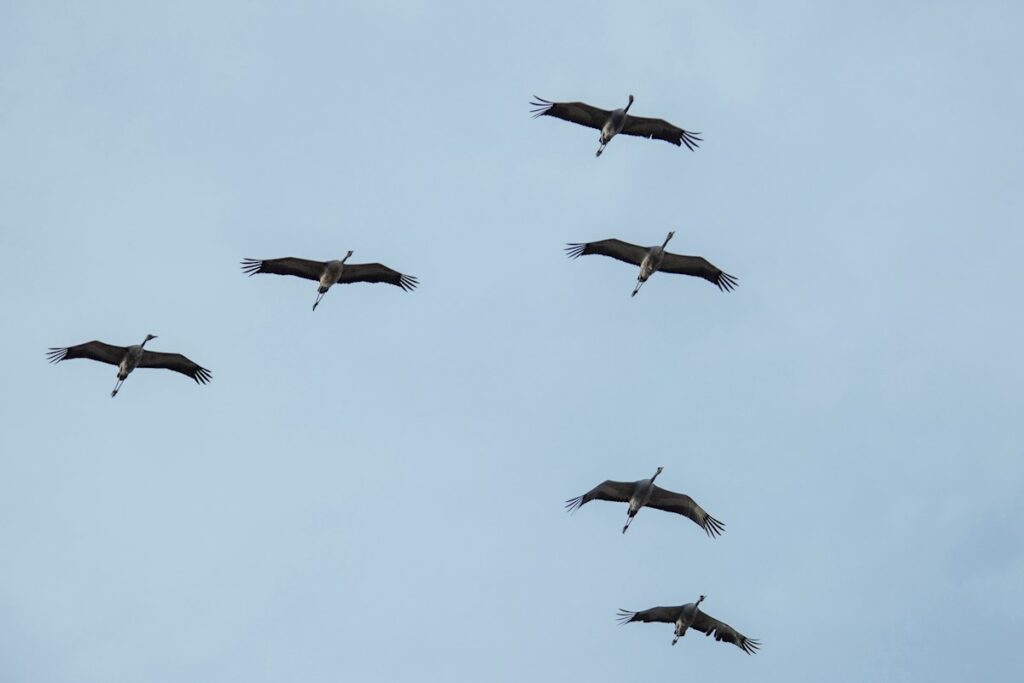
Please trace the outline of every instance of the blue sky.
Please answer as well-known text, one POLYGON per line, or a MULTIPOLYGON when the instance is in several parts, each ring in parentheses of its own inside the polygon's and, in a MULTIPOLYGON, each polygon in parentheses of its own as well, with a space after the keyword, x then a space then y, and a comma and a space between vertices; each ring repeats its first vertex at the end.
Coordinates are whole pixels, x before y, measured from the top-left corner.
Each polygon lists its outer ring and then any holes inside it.
POLYGON ((713 680, 954 681, 1021 677, 1024 598, 1021 319, 1022 95, 1017 3, 745 3, 391 3, 81 3, 3 2, 0 13, 0 293, 7 322, 0 379, 0 679, 5 681, 362 680, 414 681, 639 680, 652 676, 713 680), (634 93, 633 114, 657 116, 705 134, 699 152, 632 138, 615 139, 596 160, 597 132, 528 114, 532 95, 618 108, 634 93), (699 280, 658 274, 632 299, 635 269, 605 258, 565 259, 563 243, 612 238, 655 244, 672 228, 674 252, 703 255, 741 280, 729 295, 699 280), (624 506, 592 503, 570 517, 561 504, 605 479, 641 479, 661 465, 660 485, 690 494, 728 527, 715 541, 684 519, 645 509, 623 537, 624 506), (332 290, 313 314, 314 283, 240 273, 242 257, 338 258, 352 248, 355 262, 380 261, 421 279, 416 292, 360 284, 332 290), (135 344, 150 332, 152 349, 182 352, 214 372, 205 388, 167 372, 138 371, 111 401, 115 368, 82 360, 47 366, 44 349, 92 340, 135 344), (686 603, 704 593, 704 608, 764 644, 755 658, 698 636, 670 648, 671 625, 615 625, 615 609, 686 603))

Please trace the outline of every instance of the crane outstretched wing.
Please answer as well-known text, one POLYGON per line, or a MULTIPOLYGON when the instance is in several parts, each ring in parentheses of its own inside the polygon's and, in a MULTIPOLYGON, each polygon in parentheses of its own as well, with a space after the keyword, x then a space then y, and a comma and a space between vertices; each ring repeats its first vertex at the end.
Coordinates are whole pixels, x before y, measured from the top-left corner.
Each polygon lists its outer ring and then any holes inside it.
POLYGON ((666 490, 655 485, 647 507, 675 513, 686 516, 697 524, 711 537, 721 534, 724 530, 724 524, 710 515, 693 500, 690 496, 666 490))
POLYGON ((401 287, 404 291, 410 291, 416 288, 418 281, 416 277, 403 274, 379 263, 345 265, 338 283, 368 282, 373 283, 386 283, 401 287))
POLYGON ((583 495, 567 500, 565 506, 569 511, 574 511, 591 500, 604 500, 616 502, 628 502, 632 496, 636 486, 636 482, 622 482, 606 480, 583 495))
POLYGON ((619 608, 617 617, 620 624, 624 624, 634 622, 643 622, 647 623, 651 622, 674 623, 682 612, 683 606, 662 606, 640 611, 630 611, 619 608))
POLYGON ((535 108, 531 110, 535 118, 546 115, 588 127, 600 130, 611 116, 611 112, 580 102, 553 102, 534 96, 534 100, 530 104, 535 108))
POLYGON ((662 119, 648 118, 628 115, 621 132, 622 134, 666 141, 678 146, 685 144, 689 150, 694 151, 698 148, 702 139, 699 132, 686 131, 662 119))
POLYGON ((80 358, 86 358, 114 365, 119 365, 127 352, 127 347, 115 346, 94 340, 89 342, 69 347, 58 347, 50 348, 47 352, 47 358, 50 362, 55 363, 65 360, 80 358))
POLYGON ((142 368, 157 368, 168 369, 186 375, 200 384, 206 384, 212 377, 209 370, 200 366, 183 355, 176 353, 166 353, 144 350, 138 366, 142 368))
POLYGON ((628 263, 639 266, 648 252, 648 248, 635 245, 616 239, 604 240, 586 243, 568 243, 565 249, 568 257, 574 259, 584 255, 604 255, 628 263))
POLYGON ((732 291, 738 284, 737 278, 724 272, 702 257, 666 253, 659 270, 664 272, 688 275, 702 278, 714 284, 722 291, 732 291))
POLYGON ((697 614, 690 628, 704 632, 708 636, 714 636, 715 640, 734 644, 748 654, 755 654, 761 645, 758 640, 746 637, 727 624, 708 615, 698 609, 697 614))
POLYGON ((296 276, 301 278, 318 281, 326 268, 326 262, 316 261, 292 257, 262 260, 245 258, 241 263, 243 272, 250 276, 260 273, 265 273, 296 276))

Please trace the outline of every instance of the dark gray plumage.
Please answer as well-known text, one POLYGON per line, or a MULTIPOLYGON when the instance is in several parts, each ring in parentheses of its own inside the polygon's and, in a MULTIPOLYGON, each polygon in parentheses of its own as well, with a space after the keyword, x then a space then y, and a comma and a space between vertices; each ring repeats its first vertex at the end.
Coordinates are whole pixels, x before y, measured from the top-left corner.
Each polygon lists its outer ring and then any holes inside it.
POLYGON ((265 273, 294 276, 319 282, 318 295, 313 306, 314 311, 323 296, 334 284, 344 284, 360 282, 393 284, 406 291, 410 291, 416 288, 418 281, 416 277, 403 274, 379 263, 355 264, 344 263, 354 253, 350 250, 343 259, 323 262, 291 257, 264 260, 252 259, 244 259, 241 263, 243 272, 251 276, 260 273, 265 273))
POLYGON ((92 341, 69 347, 56 347, 48 350, 47 359, 53 363, 71 359, 84 358, 118 366, 118 380, 111 395, 116 396, 122 383, 135 368, 157 368, 168 369, 190 377, 198 384, 207 384, 213 376, 209 370, 200 366, 181 354, 150 351, 144 349, 145 343, 157 337, 148 334, 141 344, 124 347, 107 344, 99 341, 92 341))
POLYGON ((633 519, 641 507, 649 507, 682 515, 689 518, 704 530, 709 537, 719 536, 724 530, 724 524, 710 515, 689 496, 663 489, 655 485, 654 481, 664 468, 659 467, 652 478, 633 482, 605 481, 584 494, 566 501, 566 509, 574 511, 593 500, 602 500, 629 504, 626 526, 622 529, 624 534, 633 519))
POLYGON ((673 646, 684 635, 687 629, 693 629, 703 632, 707 636, 714 636, 716 641, 732 643, 748 654, 755 654, 761 645, 759 641, 745 636, 727 624, 701 611, 698 606, 706 597, 702 595, 697 602, 678 606, 663 606, 635 612, 621 609, 617 612, 620 625, 635 622, 649 622, 672 623, 676 625, 673 646))
POLYGON ((600 145, 595 156, 600 156, 610 140, 619 133, 669 142, 677 146, 685 145, 690 151, 695 151, 702 140, 699 133, 684 130, 662 119, 639 117, 627 114, 634 101, 634 97, 630 94, 626 108, 611 110, 604 110, 582 102, 552 102, 535 96, 532 102, 534 118, 541 116, 550 116, 588 127, 601 130, 600 145))
POLYGON ((637 287, 634 291, 634 296, 641 285, 655 272, 663 272, 687 275, 702 278, 715 285, 722 291, 732 291, 738 284, 737 278, 723 271, 702 257, 673 254, 663 250, 675 232, 669 232, 664 244, 660 246, 648 247, 639 246, 616 239, 609 239, 585 243, 568 243, 565 249, 568 257, 574 259, 584 255, 602 255, 641 267, 637 287))

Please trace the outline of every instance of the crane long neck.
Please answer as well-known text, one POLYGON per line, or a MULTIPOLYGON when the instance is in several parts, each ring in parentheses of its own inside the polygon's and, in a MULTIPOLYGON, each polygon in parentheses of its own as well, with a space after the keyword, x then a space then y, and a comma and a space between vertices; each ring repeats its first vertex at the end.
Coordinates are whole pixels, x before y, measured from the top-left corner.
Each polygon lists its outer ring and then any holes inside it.
POLYGON ((662 245, 662 249, 666 248, 668 243, 673 236, 673 234, 669 233, 664 241, 662 245))
POLYGON ((623 113, 628 113, 629 110, 633 103, 633 98, 631 97, 628 101, 628 102, 626 106, 623 111, 623 113))

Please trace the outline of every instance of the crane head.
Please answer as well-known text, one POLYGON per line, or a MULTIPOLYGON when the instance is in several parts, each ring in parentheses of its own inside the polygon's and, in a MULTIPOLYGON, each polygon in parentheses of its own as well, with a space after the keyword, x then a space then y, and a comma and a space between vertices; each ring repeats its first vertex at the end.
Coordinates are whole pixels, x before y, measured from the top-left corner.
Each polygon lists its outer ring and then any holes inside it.
POLYGON ((147 334, 145 340, 147 341, 157 338, 157 335, 147 334))
POLYGON ((629 104, 632 104, 634 100, 634 97, 631 93, 628 97, 629 104))

